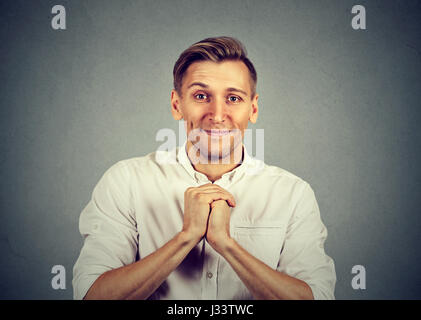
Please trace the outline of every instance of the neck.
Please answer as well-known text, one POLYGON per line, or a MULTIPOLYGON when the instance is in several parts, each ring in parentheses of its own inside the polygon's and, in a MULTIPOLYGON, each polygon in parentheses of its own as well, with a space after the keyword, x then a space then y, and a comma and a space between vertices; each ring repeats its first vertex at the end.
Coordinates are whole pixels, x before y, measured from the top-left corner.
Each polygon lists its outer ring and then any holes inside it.
MULTIPOLYGON (((237 146, 237 150, 229 154, 229 159, 219 159, 218 162, 220 163, 211 163, 211 161, 199 161, 196 163, 193 162, 189 154, 193 147, 189 140, 186 147, 187 154, 192 165, 195 170, 206 175, 207 177, 212 183, 221 178, 223 174, 231 171, 237 167, 240 166, 244 158, 244 152, 242 144, 237 146), (236 160, 234 156, 238 151, 242 153, 241 161, 236 160)), ((200 157, 200 151, 196 156, 200 157)))

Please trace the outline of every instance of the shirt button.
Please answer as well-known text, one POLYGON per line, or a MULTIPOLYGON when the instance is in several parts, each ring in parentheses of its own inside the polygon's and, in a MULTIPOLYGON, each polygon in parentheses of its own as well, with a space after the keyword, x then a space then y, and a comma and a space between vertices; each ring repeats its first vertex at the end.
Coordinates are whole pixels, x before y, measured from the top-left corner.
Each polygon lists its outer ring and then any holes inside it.
POLYGON ((95 233, 99 231, 99 226, 100 228, 99 223, 94 223, 92 227, 92 231, 95 233))
POLYGON ((210 272, 207 272, 207 276, 210 280, 213 276, 214 275, 210 272))

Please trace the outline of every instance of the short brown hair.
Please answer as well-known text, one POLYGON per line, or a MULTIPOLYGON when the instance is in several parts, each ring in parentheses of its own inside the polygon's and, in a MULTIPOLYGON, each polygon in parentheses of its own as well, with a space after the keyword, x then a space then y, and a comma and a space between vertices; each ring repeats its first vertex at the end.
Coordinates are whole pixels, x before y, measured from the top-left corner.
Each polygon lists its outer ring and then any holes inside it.
POLYGON ((186 71, 191 64, 198 61, 207 61, 220 62, 226 60, 238 60, 243 62, 247 67, 250 72, 252 97, 253 98, 256 92, 257 74, 252 62, 247 57, 247 51, 240 41, 231 37, 222 36, 220 37, 207 38, 193 44, 182 53, 176 62, 173 70, 174 84, 174 88, 181 97, 181 90, 183 77, 186 71))

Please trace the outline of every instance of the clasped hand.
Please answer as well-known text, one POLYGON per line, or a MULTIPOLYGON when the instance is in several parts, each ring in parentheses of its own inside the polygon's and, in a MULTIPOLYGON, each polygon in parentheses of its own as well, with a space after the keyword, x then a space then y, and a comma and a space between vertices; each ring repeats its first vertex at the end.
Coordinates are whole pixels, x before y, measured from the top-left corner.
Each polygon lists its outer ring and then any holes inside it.
POLYGON ((234 196, 221 187, 212 183, 197 187, 191 187, 186 190, 184 194, 184 214, 183 231, 197 242, 204 237, 211 246, 217 251, 221 250, 224 245, 230 238, 229 226, 230 218, 230 207, 236 207, 234 196))

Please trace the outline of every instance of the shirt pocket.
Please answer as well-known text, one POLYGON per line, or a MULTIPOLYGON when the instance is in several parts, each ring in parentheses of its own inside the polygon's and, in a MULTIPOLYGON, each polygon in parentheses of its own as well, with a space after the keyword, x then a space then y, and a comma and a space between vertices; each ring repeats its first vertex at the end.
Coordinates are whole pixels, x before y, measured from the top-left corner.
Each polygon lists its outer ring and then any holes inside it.
POLYGON ((284 241, 286 228, 284 223, 273 221, 245 222, 240 221, 234 224, 232 228, 232 236, 242 247, 252 255, 274 269, 276 269, 279 261, 281 249, 284 241))

